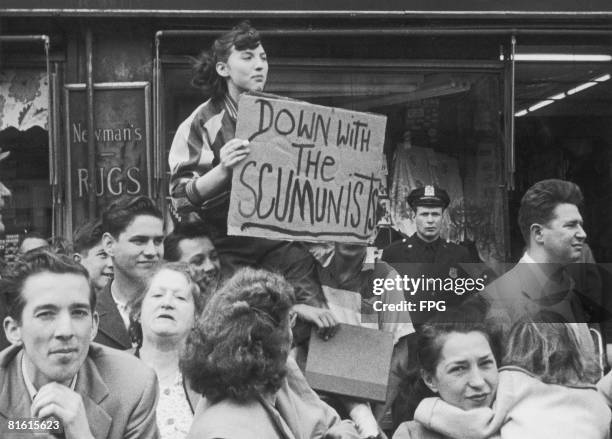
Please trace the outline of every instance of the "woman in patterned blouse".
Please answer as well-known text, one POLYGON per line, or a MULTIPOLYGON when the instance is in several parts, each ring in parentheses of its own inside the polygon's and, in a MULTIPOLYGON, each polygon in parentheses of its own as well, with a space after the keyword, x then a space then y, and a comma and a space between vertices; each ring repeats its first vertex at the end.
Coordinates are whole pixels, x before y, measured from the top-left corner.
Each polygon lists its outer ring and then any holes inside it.
POLYGON ((200 396, 191 391, 185 383, 179 368, 179 358, 180 352, 201 308, 199 297, 199 289, 189 274, 189 267, 186 263, 175 262, 163 264, 150 280, 149 288, 132 307, 132 330, 138 343, 136 353, 145 363, 153 368, 157 374, 159 386, 159 399, 156 412, 157 420, 162 439, 184 439, 192 422, 194 409, 200 396))

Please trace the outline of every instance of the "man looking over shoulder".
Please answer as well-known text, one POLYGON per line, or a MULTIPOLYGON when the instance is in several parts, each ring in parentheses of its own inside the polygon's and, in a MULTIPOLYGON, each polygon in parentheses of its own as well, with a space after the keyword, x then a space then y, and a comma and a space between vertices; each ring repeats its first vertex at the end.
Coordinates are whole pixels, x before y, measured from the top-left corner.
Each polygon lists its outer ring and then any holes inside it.
POLYGON ((55 254, 47 250, 37 250, 27 255, 2 279, 1 290, 9 299, 8 317, 4 319, 4 332, 13 345, 0 352, 0 418, 0 438, 19 437, 17 433, 33 434, 41 431, 33 421, 29 431, 17 430, 11 421, 31 418, 51 425, 50 434, 63 434, 66 439, 96 439, 157 438, 158 434, 155 418, 157 384, 154 372, 131 355, 91 343, 98 328, 98 316, 95 311, 96 297, 84 268, 67 256, 55 254))
POLYGON ((521 201, 518 217, 518 223, 526 244, 526 250, 519 262, 508 272, 486 287, 481 296, 487 307, 488 318, 495 321, 504 335, 508 334, 513 324, 526 315, 534 316, 537 323, 537 315, 543 312, 559 316, 559 322, 569 322, 573 328, 585 360, 591 363, 593 368, 599 369, 595 348, 587 323, 598 323, 591 321, 589 299, 577 291, 575 281, 567 270, 569 264, 580 261, 587 236, 583 226, 583 220, 578 207, 583 203, 582 193, 575 183, 557 179, 548 179, 536 183, 528 189, 521 201))
POLYGON ((161 213, 152 200, 144 196, 133 197, 129 196, 122 196, 110 205, 102 215, 103 239, 105 251, 112 257, 114 277, 100 293, 99 302, 100 328, 95 341, 118 349, 131 349, 132 343, 128 330, 129 324, 130 305, 144 290, 147 279, 151 277, 163 256, 163 222, 161 213))
POLYGON ((569 322, 586 322, 587 318, 583 304, 575 292, 575 282, 566 270, 569 264, 580 261, 587 236, 583 228, 583 220, 579 210, 583 198, 579 187, 572 182, 556 179, 539 181, 529 188, 522 198, 518 216, 518 223, 526 245, 526 250, 516 265, 504 275, 489 285, 482 294, 490 307, 490 313, 494 313, 505 331, 510 330, 509 326, 526 314, 534 315, 541 311, 553 311, 569 322))
POLYGON ((91 282, 97 293, 101 292, 104 288, 113 279, 113 273, 112 260, 104 248, 104 244, 102 239, 103 235, 102 225, 100 220, 92 220, 79 227, 74 234, 73 239, 73 258, 87 269, 91 282))

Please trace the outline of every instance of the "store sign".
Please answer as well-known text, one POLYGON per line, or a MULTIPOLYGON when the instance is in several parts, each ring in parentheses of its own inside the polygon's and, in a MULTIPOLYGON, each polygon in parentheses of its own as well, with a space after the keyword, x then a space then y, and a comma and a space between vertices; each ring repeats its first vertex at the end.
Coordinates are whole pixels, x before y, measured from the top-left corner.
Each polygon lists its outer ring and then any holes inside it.
POLYGON ((95 128, 93 132, 95 151, 89 151, 89 139, 91 135, 87 128, 86 84, 71 84, 65 86, 66 100, 66 133, 69 160, 67 174, 68 201, 73 223, 75 227, 87 218, 90 193, 90 181, 94 181, 97 215, 111 201, 122 194, 139 195, 147 195, 150 191, 150 153, 149 84, 145 82, 128 83, 102 83, 94 85, 94 112, 95 128), (95 171, 91 176, 88 167, 88 156, 95 153, 95 171))
POLYGON ((229 234, 255 236, 279 239, 350 242, 366 242, 375 229, 378 192, 382 176, 382 163, 386 118, 382 116, 314 105, 304 102, 250 95, 245 95, 240 99, 236 138, 250 139, 250 153, 233 171, 228 230, 229 234))

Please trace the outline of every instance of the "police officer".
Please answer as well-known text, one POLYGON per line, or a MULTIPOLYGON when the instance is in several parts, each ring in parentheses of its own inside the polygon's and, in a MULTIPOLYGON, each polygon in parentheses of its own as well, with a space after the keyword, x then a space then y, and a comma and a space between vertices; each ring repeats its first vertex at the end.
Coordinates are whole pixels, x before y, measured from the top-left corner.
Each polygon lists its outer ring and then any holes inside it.
MULTIPOLYGON (((458 263, 463 262, 472 262, 467 249, 459 245, 444 241, 440 236, 443 213, 450 203, 450 199, 446 191, 438 187, 429 185, 411 191, 407 198, 407 202, 415 213, 414 221, 416 226, 416 233, 406 239, 393 243, 383 250, 382 260, 393 265, 397 264, 412 263, 437 264, 440 268, 448 266, 447 275, 453 277, 457 275, 459 270, 458 263)), ((435 270, 438 275, 440 270, 435 270)))
POLYGON ((462 267, 462 264, 477 262, 471 258, 467 249, 459 245, 447 242, 440 237, 443 213, 450 203, 448 193, 439 187, 429 185, 413 190, 406 199, 415 214, 414 220, 416 227, 416 233, 406 239, 393 243, 383 251, 382 260, 392 265, 401 276, 421 281, 417 288, 414 284, 408 284, 404 291, 407 300, 417 304, 415 309, 411 309, 410 316, 414 324, 424 323, 437 311, 447 308, 457 306, 474 291, 467 291, 465 280, 470 277, 462 267), (427 306, 435 303, 435 307, 427 306))

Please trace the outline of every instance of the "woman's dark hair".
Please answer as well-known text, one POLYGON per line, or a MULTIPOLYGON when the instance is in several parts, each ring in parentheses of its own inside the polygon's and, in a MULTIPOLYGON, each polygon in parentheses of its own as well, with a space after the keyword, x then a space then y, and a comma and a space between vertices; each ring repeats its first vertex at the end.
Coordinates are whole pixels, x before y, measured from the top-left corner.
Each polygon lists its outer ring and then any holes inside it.
POLYGON ((492 322, 485 320, 483 312, 476 307, 464 305, 458 308, 448 310, 437 314, 418 329, 418 335, 411 347, 416 351, 416 363, 408 372, 407 376, 400 385, 400 395, 394 407, 394 423, 398 424, 406 420, 411 420, 417 404, 424 398, 434 396, 433 392, 426 386, 422 378, 423 371, 433 374, 439 362, 442 349, 448 335, 454 332, 465 334, 472 332, 480 332, 485 336, 489 343, 492 352, 498 365, 500 364, 501 354, 501 342, 499 330, 492 322))
POLYGON ((289 312, 294 303, 293 287, 280 275, 263 270, 246 268, 237 272, 209 301, 188 338, 180 363, 181 369, 194 390, 201 393, 213 403, 228 398, 244 401, 254 399, 259 395, 277 392, 286 373, 286 362, 291 343, 291 335, 289 327, 289 312))
POLYGON ((598 363, 582 350, 581 344, 574 327, 570 324, 559 314, 549 311, 542 311, 534 316, 526 316, 517 321, 511 329, 502 365, 518 366, 530 372, 546 383, 564 385, 575 385, 594 384, 600 377, 598 363))
POLYGON ((423 325, 419 334, 417 344, 417 361, 420 369, 430 373, 434 373, 440 359, 440 354, 447 336, 451 333, 456 332, 464 334, 471 332, 480 332, 486 337, 496 360, 499 365, 501 358, 501 343, 498 333, 492 325, 482 317, 482 315, 475 309, 468 307, 463 307, 460 309, 447 311, 439 314, 427 323, 423 325))
POLYGON ((214 99, 221 99, 227 92, 227 85, 226 78, 220 76, 215 69, 218 62, 227 62, 233 46, 237 50, 256 49, 261 43, 260 34, 251 26, 249 21, 242 21, 230 31, 225 33, 215 40, 209 50, 201 52, 197 58, 191 58, 193 71, 192 85, 200 89, 207 95, 214 99))
POLYGON ((189 290, 192 295, 196 316, 200 315, 203 309, 204 300, 201 295, 200 289, 191 276, 188 263, 180 262, 164 262, 158 266, 152 275, 147 278, 149 283, 143 293, 139 295, 130 303, 130 326, 129 330, 131 340, 136 344, 138 350, 142 345, 143 339, 142 326, 140 322, 143 301, 149 291, 152 280, 163 270, 171 270, 183 274, 187 281, 189 290))

